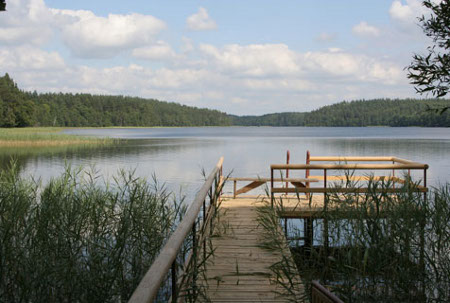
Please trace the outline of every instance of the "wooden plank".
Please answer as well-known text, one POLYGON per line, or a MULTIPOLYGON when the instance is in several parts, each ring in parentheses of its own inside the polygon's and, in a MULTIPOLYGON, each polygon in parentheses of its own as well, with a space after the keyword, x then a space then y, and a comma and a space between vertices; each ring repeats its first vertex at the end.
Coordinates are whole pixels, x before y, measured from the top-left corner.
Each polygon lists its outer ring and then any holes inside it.
POLYGON ((205 274, 209 287, 207 293, 211 302, 287 302, 287 298, 279 298, 276 291, 284 291, 278 285, 274 283, 270 266, 280 261, 282 257, 281 253, 268 251, 260 247, 260 240, 263 236, 264 229, 258 224, 256 208, 263 205, 262 199, 230 199, 222 202, 220 219, 222 223, 228 226, 228 230, 223 234, 211 239, 212 246, 215 250, 212 258, 208 261, 205 274))
POLYGON ((236 191, 235 195, 237 195, 248 192, 252 190, 265 184, 267 182, 265 181, 253 181, 242 188, 236 191))

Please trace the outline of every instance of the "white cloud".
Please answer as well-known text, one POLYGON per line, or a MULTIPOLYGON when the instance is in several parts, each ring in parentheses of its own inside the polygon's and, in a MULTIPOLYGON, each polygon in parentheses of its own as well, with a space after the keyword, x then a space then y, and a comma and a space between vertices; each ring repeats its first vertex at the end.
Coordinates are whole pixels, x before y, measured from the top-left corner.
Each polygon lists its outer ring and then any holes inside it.
POLYGON ((140 59, 151 60, 171 60, 177 58, 177 55, 168 43, 163 41, 157 41, 157 43, 151 46, 134 49, 132 52, 132 56, 140 59))
POLYGON ((357 35, 363 37, 376 37, 380 35, 380 31, 377 27, 366 24, 368 23, 363 21, 356 25, 352 28, 352 32, 357 35))
POLYGON ((0 44, 15 45, 29 44, 36 45, 41 45, 49 40, 52 35, 51 22, 52 24, 52 15, 51 13, 42 0, 17 0, 7 2, 7 12, 2 12, 0 19, 0 44))
POLYGON ((424 15, 429 15, 431 11, 422 5, 422 0, 408 0, 404 1, 396 0, 392 4, 389 10, 389 14, 395 25, 396 25, 404 32, 412 34, 417 34, 422 31, 418 25, 418 18, 424 15))
MULTIPOLYGON (((198 44, 186 37, 180 37, 180 45, 177 50, 157 36, 166 26, 164 22, 152 16, 138 14, 98 16, 90 11, 56 10, 47 8, 42 0, 16 0, 8 4, 9 12, 0 17, 0 71, 7 72, 16 80, 21 88, 29 90, 97 93, 131 95, 179 102, 190 105, 215 108, 233 113, 251 113, 255 114, 279 111, 304 111, 344 99, 414 96, 414 90, 407 82, 403 68, 390 54, 385 58, 378 55, 351 52, 334 47, 324 51, 299 52, 284 44, 230 44, 226 45, 198 44), (84 58, 109 57, 122 53, 127 56, 161 63, 139 61, 141 65, 136 64, 122 65, 115 61, 71 61, 70 55, 64 59, 55 49, 64 49, 64 44, 76 55, 84 58)), ((394 24, 412 19, 414 27, 420 29, 414 22, 417 12, 417 1, 394 1, 390 13, 394 24)), ((354 33, 381 37, 381 30, 365 23, 361 23, 354 27, 354 33)), ((390 34, 388 43, 410 41, 412 36, 388 30, 383 26, 383 40, 390 34)), ((333 34, 324 33, 317 39, 330 42, 334 39, 333 34)), ((205 10, 201 8, 197 15, 207 16, 206 20, 211 20, 205 10)), ((381 39, 370 39, 370 43, 380 43, 381 39)), ((211 28, 203 21, 202 29, 211 28)))
POLYGON ((212 18, 210 18, 206 9, 202 7, 200 7, 197 13, 192 15, 187 18, 186 22, 188 29, 195 31, 212 30, 216 29, 217 27, 216 23, 215 22, 212 18))
POLYGON ((35 47, 27 46, 18 46, 20 47, 8 48, 0 48, 0 70, 11 71, 26 71, 30 70, 47 71, 59 71, 66 67, 64 60, 57 52, 47 52, 35 47))
POLYGON ((286 44, 259 44, 243 46, 235 44, 224 46, 221 50, 211 45, 203 44, 199 47, 201 52, 211 59, 217 65, 220 70, 243 74, 253 76, 265 76, 275 74, 290 74, 298 72, 299 68, 296 63, 296 56, 294 52, 290 50, 286 44))
POLYGON ((368 82, 380 83, 388 85, 399 84, 403 82, 405 78, 403 69, 394 63, 371 57, 364 55, 341 52, 307 52, 303 57, 302 61, 304 65, 302 67, 308 70, 308 74, 312 76, 314 75, 322 77, 322 81, 339 82, 346 82, 357 81, 361 83, 368 82))
POLYGON ((426 8, 422 6, 422 1, 416 0, 406 0, 405 4, 401 3, 404 1, 395 0, 392 4, 389 10, 389 13, 392 19, 405 23, 412 23, 417 21, 416 18, 420 16, 426 12, 426 8))
POLYGON ((332 42, 336 40, 338 35, 336 34, 338 33, 331 33, 323 32, 319 34, 320 35, 316 37, 316 40, 320 42, 332 42))
POLYGON ((108 17, 99 17, 90 11, 83 11, 63 10, 51 9, 62 30, 62 37, 65 43, 75 55, 82 57, 93 58, 105 58, 112 57, 127 49, 131 49, 143 46, 154 41, 155 36, 166 27, 164 22, 150 15, 143 15, 134 13, 126 15, 121 15, 109 14, 108 17))
POLYGON ((192 40, 192 39, 186 37, 182 37, 182 40, 183 44, 181 48, 181 49, 184 53, 188 53, 193 51, 194 49, 194 44, 192 40))

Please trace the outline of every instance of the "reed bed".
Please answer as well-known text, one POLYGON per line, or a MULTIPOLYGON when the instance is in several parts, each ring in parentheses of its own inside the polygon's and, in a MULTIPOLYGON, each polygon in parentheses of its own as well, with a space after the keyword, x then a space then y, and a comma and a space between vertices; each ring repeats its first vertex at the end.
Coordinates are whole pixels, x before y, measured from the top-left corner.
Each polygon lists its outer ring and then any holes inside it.
POLYGON ((51 127, 33 127, 29 128, 0 128, 0 146, 11 147, 34 146, 32 147, 51 146, 75 145, 98 144, 112 142, 112 139, 103 139, 71 135, 60 133, 65 128, 51 127))
POLYGON ((12 165, 9 170, 0 171, 0 302, 123 302, 127 301, 185 211, 183 200, 177 202, 174 197, 155 181, 150 182, 134 176, 132 172, 121 171, 111 182, 104 181, 95 172, 69 168, 58 178, 53 179, 46 185, 20 177, 16 166, 12 165))
MULTIPOLYGON (((287 261, 274 264, 273 269, 274 273, 295 274, 297 269, 302 280, 301 284, 288 283, 292 279, 279 279, 278 283, 291 291, 290 300, 300 302, 309 302, 311 281, 317 280, 332 291, 345 302, 450 302, 450 184, 437 188, 432 188, 428 194, 418 193, 412 190, 416 186, 412 184, 403 187, 401 192, 394 194, 378 190, 392 188, 392 184, 386 181, 370 181, 367 185, 371 190, 366 194, 331 194, 326 197, 329 208, 315 219, 315 237, 312 246, 305 246, 303 241, 291 241, 290 246, 297 268, 295 268, 287 261), (324 224, 328 224, 328 246, 325 245, 324 224)), ((280 222, 284 222, 280 215, 282 211, 281 200, 272 211, 267 207, 260 212, 260 221, 268 235, 262 242, 269 249, 278 249, 282 243, 273 234, 277 224, 279 234, 280 222)), ((298 238, 305 236, 301 225, 291 223, 289 229, 289 237, 298 238)), ((345 186, 352 182, 344 183, 335 186, 345 186)))

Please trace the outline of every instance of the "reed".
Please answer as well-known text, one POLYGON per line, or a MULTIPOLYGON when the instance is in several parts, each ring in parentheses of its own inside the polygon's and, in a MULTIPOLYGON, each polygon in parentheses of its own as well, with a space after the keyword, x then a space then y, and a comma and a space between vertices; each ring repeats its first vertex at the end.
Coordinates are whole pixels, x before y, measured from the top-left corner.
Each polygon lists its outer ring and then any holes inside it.
MULTIPOLYGON (((330 194, 326 196, 328 208, 315 218, 315 237, 312 246, 305 246, 305 241, 290 241, 289 246, 297 266, 293 267, 288 260, 273 265, 274 273, 281 273, 290 278, 278 279, 278 283, 289 291, 291 300, 309 302, 310 287, 312 280, 318 280, 345 302, 450 302, 450 184, 437 188, 432 188, 428 194, 420 193, 413 190, 417 184, 409 183, 400 192, 392 194, 388 190, 394 185, 388 181, 378 180, 368 180, 369 192, 365 194, 357 193, 330 194), (301 285, 290 282, 298 271, 301 278, 301 285), (324 225, 326 221, 328 225, 328 235, 324 235, 324 225), (328 236, 328 247, 324 240, 328 236)), ((271 211, 268 206, 260 211, 260 222, 267 232, 267 237, 262 241, 266 248, 282 251, 279 247, 284 243, 279 239, 282 219, 282 197, 271 211)), ((291 223, 288 229, 291 237, 298 238, 305 236, 303 228, 291 223)), ((334 186, 359 187, 350 179, 334 186)))
POLYGON ((79 145, 108 143, 113 141, 110 139, 103 139, 71 135, 60 133, 65 128, 51 127, 33 127, 29 128, 0 128, 0 146, 11 147, 32 146, 36 147, 47 146, 79 145))
POLYGON ((134 176, 132 172, 121 171, 112 182, 104 181, 96 172, 69 168, 58 178, 53 179, 45 185, 19 177, 16 166, 12 165, 10 169, 0 172, 0 294, 0 302, 122 302, 127 301, 166 240, 185 211, 184 203, 175 201, 173 196, 155 181, 150 182, 134 176))

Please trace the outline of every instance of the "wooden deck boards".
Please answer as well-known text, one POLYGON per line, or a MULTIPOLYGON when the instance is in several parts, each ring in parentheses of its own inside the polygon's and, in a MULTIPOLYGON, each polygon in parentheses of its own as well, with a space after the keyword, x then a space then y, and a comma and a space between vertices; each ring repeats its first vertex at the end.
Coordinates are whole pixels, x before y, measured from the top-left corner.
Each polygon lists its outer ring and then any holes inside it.
MULTIPOLYGON (((287 302, 287 299, 277 294, 282 288, 272 281, 272 273, 269 267, 280 260, 282 253, 273 253, 259 247, 260 240, 263 229, 258 225, 256 208, 262 205, 261 199, 249 198, 225 198, 221 205, 221 214, 216 227, 217 236, 212 238, 212 245, 215 250, 214 255, 208 262, 206 273, 207 285, 207 295, 212 302, 287 302)), ((283 253, 290 254, 289 250, 283 253)))

